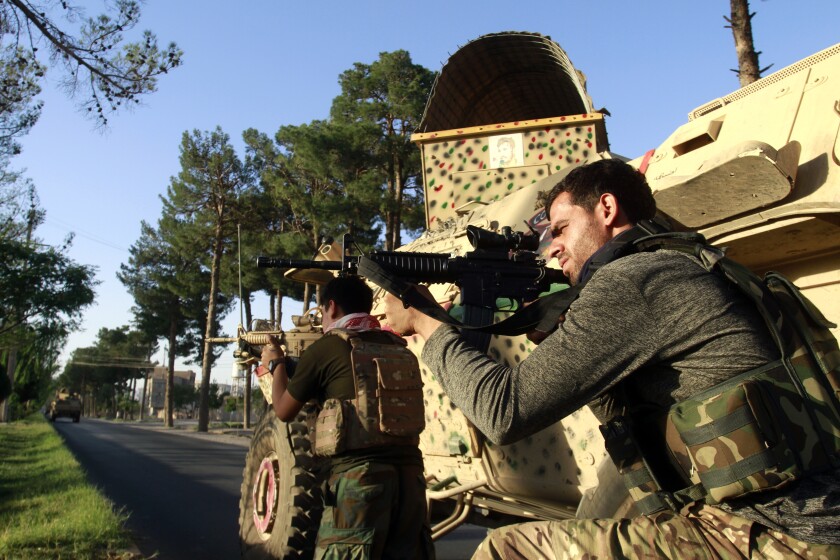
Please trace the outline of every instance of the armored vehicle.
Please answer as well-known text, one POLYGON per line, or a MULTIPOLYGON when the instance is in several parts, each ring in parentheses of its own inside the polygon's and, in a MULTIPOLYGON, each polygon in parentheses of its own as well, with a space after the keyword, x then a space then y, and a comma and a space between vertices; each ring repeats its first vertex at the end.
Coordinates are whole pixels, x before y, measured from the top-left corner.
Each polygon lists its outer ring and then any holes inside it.
MULTIPOLYGON (((840 79, 840 44, 827 49, 688 113, 688 120, 651 152, 623 157, 610 151, 604 113, 595 110, 585 88, 585 80, 558 44, 540 34, 511 32, 482 36, 453 53, 434 82, 420 127, 412 138, 422 153, 427 232, 399 251, 464 255, 469 249, 467 225, 499 232, 504 228, 531 229, 541 237, 540 250, 548 246, 547 223, 538 198, 574 167, 605 157, 627 160, 647 176, 662 216, 675 230, 696 230, 759 274, 774 269, 790 277, 835 324, 840 318, 840 100, 831 84, 840 79)), ((440 519, 433 526, 433 538, 439 538, 466 521, 491 526, 522 520, 622 516, 632 513, 632 503, 606 454, 595 416, 586 407, 536 434, 510 445, 497 445, 486 439, 450 401, 430 369, 423 366, 426 424, 421 440, 430 499, 440 519)), ((306 444, 307 414, 286 425, 268 415, 260 425, 245 474, 240 521, 244 555, 258 557, 310 555, 318 510, 317 465, 306 444), (261 443, 270 438, 277 444, 274 448, 261 443)), ((491 336, 487 351, 497 361, 515 365, 535 348, 525 337, 491 336)), ((439 303, 458 304, 458 288, 453 284, 434 284, 429 287, 439 303)), ((410 336, 408 345, 419 357, 423 341, 410 336)), ((382 314, 381 289, 373 312, 382 314)))
POLYGON ((71 418, 74 423, 78 423, 80 421, 82 409, 82 404, 78 393, 74 393, 64 388, 62 388, 55 392, 55 397, 50 403, 47 414, 50 420, 54 422, 59 417, 71 418))

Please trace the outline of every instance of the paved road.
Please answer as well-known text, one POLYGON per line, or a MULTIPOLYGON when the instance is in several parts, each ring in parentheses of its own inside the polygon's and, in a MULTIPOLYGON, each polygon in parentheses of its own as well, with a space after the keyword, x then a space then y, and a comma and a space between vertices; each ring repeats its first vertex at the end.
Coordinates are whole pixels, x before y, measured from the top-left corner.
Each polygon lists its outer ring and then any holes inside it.
MULTIPOLYGON (((157 554, 156 560, 175 560, 200 557, 207 560, 239 558, 238 525, 238 507, 241 478, 250 439, 243 437, 164 429, 158 425, 121 424, 84 418, 79 424, 60 420, 54 424, 88 474, 90 480, 111 500, 130 514, 128 525, 143 556, 157 554)), ((438 560, 459 560, 469 558, 487 531, 479 527, 464 526, 435 544, 438 560)))
POLYGON ((128 525, 141 552, 146 556, 158 553, 161 560, 188 558, 227 559, 239 557, 238 528, 238 507, 241 478, 247 451, 247 438, 240 443, 220 440, 217 436, 182 433, 83 418, 79 424, 57 421, 55 425, 94 483, 118 506, 130 513, 128 525))

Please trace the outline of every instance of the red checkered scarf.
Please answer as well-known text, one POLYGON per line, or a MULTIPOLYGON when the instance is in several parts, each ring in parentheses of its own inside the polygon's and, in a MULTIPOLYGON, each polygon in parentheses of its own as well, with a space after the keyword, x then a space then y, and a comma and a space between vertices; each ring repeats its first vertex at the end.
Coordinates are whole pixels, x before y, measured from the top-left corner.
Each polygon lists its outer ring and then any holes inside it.
POLYGON ((363 331, 380 329, 380 323, 376 318, 366 313, 354 313, 345 315, 330 325, 323 329, 323 333, 325 334, 334 328, 339 328, 356 331, 363 331))

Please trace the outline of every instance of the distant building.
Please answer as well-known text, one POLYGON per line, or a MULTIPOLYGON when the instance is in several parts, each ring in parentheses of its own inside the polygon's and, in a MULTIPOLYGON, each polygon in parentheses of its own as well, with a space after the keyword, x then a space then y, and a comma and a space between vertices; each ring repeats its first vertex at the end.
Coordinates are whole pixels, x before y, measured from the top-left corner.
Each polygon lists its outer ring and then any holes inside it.
MULTIPOLYGON (((168 368, 161 366, 154 368, 146 386, 146 400, 147 412, 151 416, 163 417, 164 413, 166 388, 166 381, 168 368)), ((174 384, 195 387, 196 374, 192 371, 174 371, 174 384)))

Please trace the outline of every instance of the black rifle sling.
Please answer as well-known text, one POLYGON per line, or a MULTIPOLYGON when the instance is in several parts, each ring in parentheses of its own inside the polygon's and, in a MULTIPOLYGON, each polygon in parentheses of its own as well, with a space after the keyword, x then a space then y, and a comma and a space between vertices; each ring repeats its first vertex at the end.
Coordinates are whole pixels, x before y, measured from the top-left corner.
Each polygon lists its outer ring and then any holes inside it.
POLYGON ((404 281, 374 261, 362 256, 357 263, 358 274, 365 277, 401 300, 406 307, 412 307, 425 314, 444 323, 452 325, 458 328, 493 334, 501 334, 509 336, 521 335, 535 330, 548 333, 556 327, 559 316, 564 313, 577 297, 581 287, 573 287, 541 297, 530 305, 524 306, 502 321, 485 325, 466 325, 449 315, 438 303, 419 292, 414 284, 404 281))

